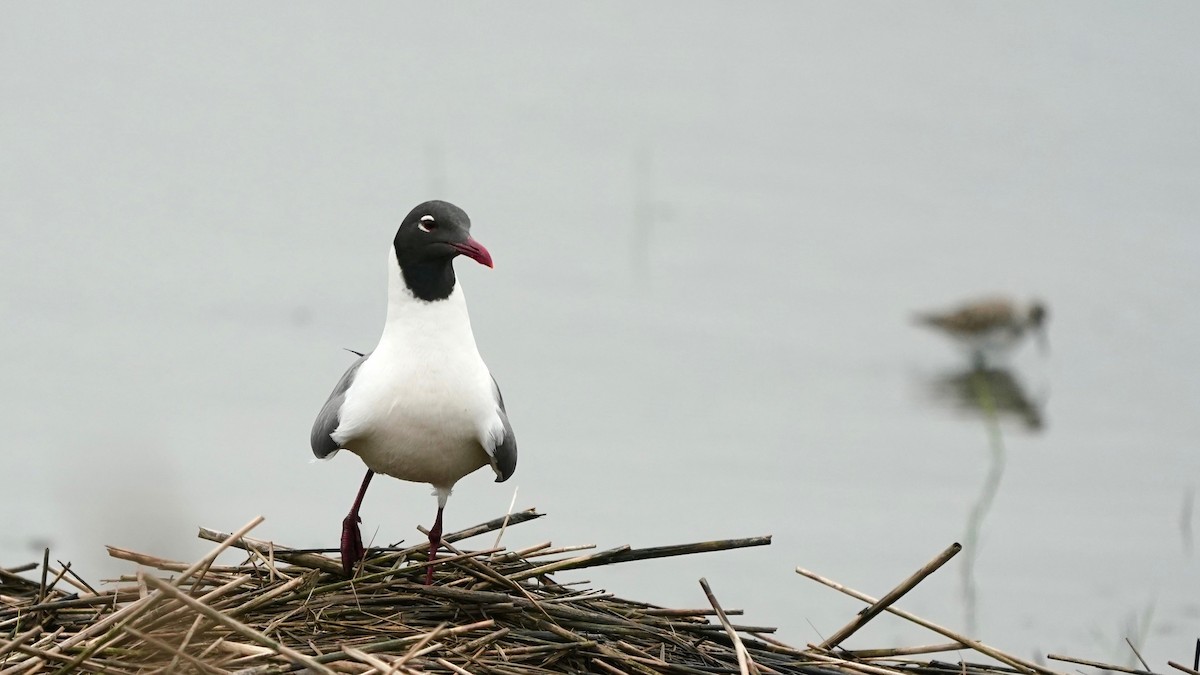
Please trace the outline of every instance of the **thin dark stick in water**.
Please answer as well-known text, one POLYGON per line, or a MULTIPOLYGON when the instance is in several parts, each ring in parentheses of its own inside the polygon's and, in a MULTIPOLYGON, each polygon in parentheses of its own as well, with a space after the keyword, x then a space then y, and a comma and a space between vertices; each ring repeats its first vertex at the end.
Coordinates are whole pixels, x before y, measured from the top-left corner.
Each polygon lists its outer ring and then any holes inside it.
POLYGON ((857 631, 886 608, 892 604, 961 551, 962 547, 959 543, 954 543, 939 554, 869 607, 862 611, 851 621, 822 642, 819 646, 822 649, 831 649, 838 645, 857 631))
POLYGON ((1132 642, 1127 636, 1125 640, 1139 661, 1148 672, 1150 668, 1142 656, 1132 642))

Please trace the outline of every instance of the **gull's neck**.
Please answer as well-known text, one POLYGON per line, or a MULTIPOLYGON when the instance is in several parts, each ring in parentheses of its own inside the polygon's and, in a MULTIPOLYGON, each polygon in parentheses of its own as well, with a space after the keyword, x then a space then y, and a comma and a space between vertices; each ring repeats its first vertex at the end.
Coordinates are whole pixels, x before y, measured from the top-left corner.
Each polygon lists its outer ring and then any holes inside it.
POLYGON ((464 294, 460 283, 454 282, 448 296, 438 300, 424 300, 416 296, 409 287, 395 255, 394 250, 390 250, 388 258, 388 309, 383 334, 380 341, 380 348, 393 345, 403 349, 419 349, 425 346, 436 352, 458 349, 467 349, 477 353, 464 294))

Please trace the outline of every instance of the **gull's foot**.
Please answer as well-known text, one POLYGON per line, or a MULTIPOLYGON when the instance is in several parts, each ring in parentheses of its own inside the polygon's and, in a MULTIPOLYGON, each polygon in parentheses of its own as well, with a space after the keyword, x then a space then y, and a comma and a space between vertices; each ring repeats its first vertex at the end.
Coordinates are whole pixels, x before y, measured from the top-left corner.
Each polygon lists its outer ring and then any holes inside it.
POLYGON ((360 519, 357 515, 352 513, 343 520, 341 540, 341 556, 343 569, 347 577, 352 576, 356 564, 365 557, 365 549, 362 543, 359 525, 360 519))
POLYGON ((429 533, 429 541, 430 545, 427 560, 427 564, 425 581, 425 585, 429 586, 433 584, 433 574, 436 555, 441 542, 442 528, 442 509, 439 508, 437 517, 434 526, 429 533))

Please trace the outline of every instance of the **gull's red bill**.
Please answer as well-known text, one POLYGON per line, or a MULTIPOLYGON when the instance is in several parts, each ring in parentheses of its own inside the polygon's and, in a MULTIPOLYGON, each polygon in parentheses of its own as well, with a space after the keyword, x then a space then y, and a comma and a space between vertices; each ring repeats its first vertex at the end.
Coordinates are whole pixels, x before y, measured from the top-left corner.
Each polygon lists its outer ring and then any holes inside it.
POLYGON ((460 243, 452 243, 451 246, 457 250, 460 254, 465 255, 490 268, 494 267, 491 255, 484 246, 472 237, 468 237, 467 241, 460 243))

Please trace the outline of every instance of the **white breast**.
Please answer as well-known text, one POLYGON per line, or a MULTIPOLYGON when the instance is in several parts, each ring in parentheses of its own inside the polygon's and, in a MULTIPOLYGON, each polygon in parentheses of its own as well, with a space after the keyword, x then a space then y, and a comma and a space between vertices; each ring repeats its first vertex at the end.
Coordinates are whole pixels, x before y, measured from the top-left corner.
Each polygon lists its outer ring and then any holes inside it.
POLYGON ((333 438, 339 445, 359 455, 371 470, 409 481, 426 482, 448 491, 460 478, 489 463, 480 441, 496 426, 497 404, 493 395, 491 377, 476 348, 460 283, 446 300, 427 302, 415 298, 404 284, 394 256, 389 256, 389 305, 387 321, 378 346, 360 368, 345 397, 333 438))

